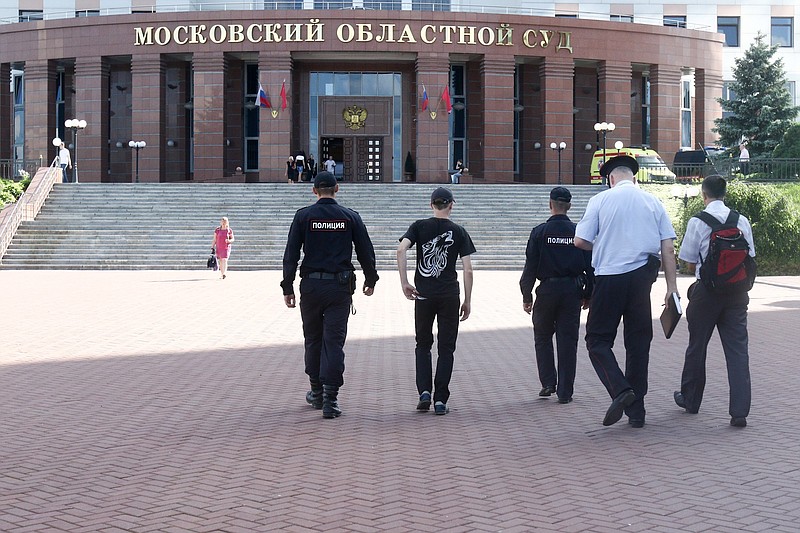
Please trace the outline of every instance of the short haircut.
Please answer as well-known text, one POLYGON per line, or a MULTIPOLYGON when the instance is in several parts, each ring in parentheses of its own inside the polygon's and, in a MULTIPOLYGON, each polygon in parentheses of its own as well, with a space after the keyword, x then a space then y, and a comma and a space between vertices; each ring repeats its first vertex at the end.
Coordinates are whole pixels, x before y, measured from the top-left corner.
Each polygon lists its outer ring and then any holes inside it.
POLYGON ((565 213, 569 210, 571 206, 571 202, 567 202, 560 200, 555 200, 551 199, 550 201, 552 202, 554 210, 561 213, 565 213))
POLYGON ((708 198, 721 199, 725 197, 727 185, 726 179, 719 175, 709 175, 703 180, 701 188, 708 198))
POLYGON ((620 165, 610 171, 609 175, 615 175, 625 174, 625 178, 633 178, 635 175, 632 169, 624 165, 620 165))
POLYGON ((430 203, 438 210, 443 210, 447 208, 448 206, 452 204, 452 201, 444 199, 437 199, 430 203))

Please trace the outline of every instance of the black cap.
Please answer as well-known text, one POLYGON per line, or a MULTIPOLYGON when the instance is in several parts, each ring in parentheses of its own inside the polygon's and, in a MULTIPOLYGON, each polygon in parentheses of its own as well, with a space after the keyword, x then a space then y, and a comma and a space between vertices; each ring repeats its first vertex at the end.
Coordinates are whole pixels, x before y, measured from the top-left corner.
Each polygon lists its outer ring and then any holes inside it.
POLYGON ((440 187, 433 191, 431 198, 431 203, 447 204, 454 201, 452 192, 448 188, 440 187))
POLYGON ((569 190, 564 187, 559 186, 552 189, 550 193, 550 199, 558 201, 567 202, 567 203, 571 202, 571 194, 569 190))
POLYGON ((333 188, 337 185, 337 181, 333 174, 326 171, 322 171, 317 174, 314 180, 314 187, 318 189, 321 188, 333 188))
POLYGON ((612 171, 616 168, 623 166, 631 169, 632 172, 635 176, 639 170, 639 166, 635 158, 627 155, 620 155, 611 158, 600 167, 600 174, 604 177, 608 177, 612 171))

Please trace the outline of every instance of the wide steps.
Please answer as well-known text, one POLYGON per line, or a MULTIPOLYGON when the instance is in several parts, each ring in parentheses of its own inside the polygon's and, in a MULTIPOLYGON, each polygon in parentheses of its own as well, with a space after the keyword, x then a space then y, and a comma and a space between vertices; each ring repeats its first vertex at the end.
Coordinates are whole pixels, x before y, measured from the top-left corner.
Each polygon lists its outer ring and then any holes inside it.
MULTIPOLYGON (((213 230, 221 216, 228 216, 236 236, 231 261, 232 270, 280 269, 289 226, 296 210, 316 201, 309 184, 56 184, 37 219, 21 225, 0 265, 4 269, 155 269, 164 270, 203 269, 210 250, 213 230)), ((524 263, 524 251, 531 228, 549 218, 548 197, 552 185, 458 185, 452 187, 456 198, 453 220, 467 227, 477 248, 473 263, 477 269, 520 270, 524 263)), ((436 184, 354 184, 344 183, 337 198, 340 203, 358 211, 368 228, 375 247, 379 270, 395 269, 397 240, 414 220, 430 216, 429 197, 436 184)), ((589 198, 601 190, 599 186, 570 186, 573 196, 572 220, 579 220, 589 198)))

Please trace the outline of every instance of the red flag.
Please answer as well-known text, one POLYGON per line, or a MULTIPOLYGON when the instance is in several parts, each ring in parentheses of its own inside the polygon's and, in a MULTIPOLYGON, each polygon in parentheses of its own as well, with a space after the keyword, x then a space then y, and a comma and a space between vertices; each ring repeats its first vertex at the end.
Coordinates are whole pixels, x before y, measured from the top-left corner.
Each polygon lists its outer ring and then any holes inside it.
POLYGON ((446 107, 447 112, 449 115, 452 111, 452 105, 449 90, 449 85, 446 85, 442 94, 442 99, 444 100, 446 107))
POLYGON ((281 98, 281 110, 285 110, 287 106, 287 100, 285 84, 285 80, 284 79, 282 86, 280 94, 281 98))
POLYGON ((423 92, 421 106, 421 111, 426 111, 428 107, 429 103, 429 98, 425 87, 423 83, 423 92))

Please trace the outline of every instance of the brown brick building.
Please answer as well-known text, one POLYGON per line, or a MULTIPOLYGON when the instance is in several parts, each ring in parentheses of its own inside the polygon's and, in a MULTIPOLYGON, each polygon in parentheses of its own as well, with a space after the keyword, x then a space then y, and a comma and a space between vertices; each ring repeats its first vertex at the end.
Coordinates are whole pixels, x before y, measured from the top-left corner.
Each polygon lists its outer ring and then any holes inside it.
POLYGON ((330 153, 339 164, 336 171, 347 180, 445 182, 457 159, 465 160, 471 182, 557 182, 558 156, 549 143, 567 142, 561 158, 564 183, 588 183, 590 155, 604 142, 593 126, 603 121, 617 124, 606 143, 649 144, 668 160, 680 148, 681 128, 689 128, 697 143, 710 145, 722 87, 722 35, 672 27, 561 18, 444 12, 340 10, 232 11, 131 14, 25 22, 0 25, 0 78, 13 81, 0 84, 0 159, 51 160, 56 154, 51 140, 57 136, 74 145, 74 133, 64 128, 65 119, 82 118, 89 125, 79 133, 77 158, 82 182, 132 182, 135 178, 135 153, 127 146, 130 139, 148 143, 138 156, 140 181, 285 181, 287 156, 302 151, 321 160, 330 153), (260 82, 272 107, 256 106, 260 82), (693 82, 688 90, 682 81, 690 74, 693 82))

